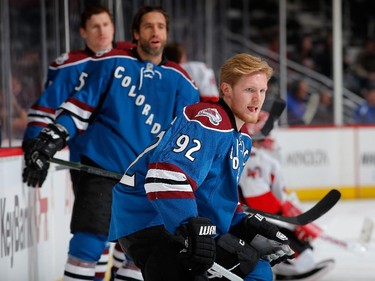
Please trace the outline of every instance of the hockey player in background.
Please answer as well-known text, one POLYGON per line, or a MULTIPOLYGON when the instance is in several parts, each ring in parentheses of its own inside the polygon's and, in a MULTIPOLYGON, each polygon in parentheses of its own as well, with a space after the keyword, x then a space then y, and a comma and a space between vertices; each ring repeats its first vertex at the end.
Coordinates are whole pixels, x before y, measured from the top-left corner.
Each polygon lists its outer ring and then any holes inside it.
POLYGON ((250 154, 251 146, 251 137, 239 131, 245 122, 256 122, 265 98, 272 69, 265 61, 247 54, 239 54, 228 59, 221 68, 220 81, 220 94, 222 98, 217 102, 202 102, 185 107, 166 131, 160 133, 158 137, 129 167, 119 183, 114 187, 112 211, 109 240, 118 240, 124 249, 141 269, 145 281, 176 281, 209 280, 205 272, 209 269, 210 280, 222 280, 211 267, 216 262, 246 280, 273 280, 271 266, 287 259, 293 258, 294 253, 290 250, 286 236, 264 218, 256 214, 248 215, 239 208, 238 185, 242 169, 250 154))
MULTIPOLYGON (((86 65, 73 94, 59 108, 55 122, 48 124, 34 140, 32 144, 25 148, 25 160, 24 179, 31 185, 42 185, 44 178, 36 183, 30 182, 30 175, 37 173, 47 173, 49 159, 59 150, 66 146, 67 142, 79 136, 82 145, 79 150, 81 163, 120 173, 123 173, 140 152, 147 147, 158 133, 170 124, 173 119, 185 106, 199 101, 199 95, 196 87, 187 74, 178 64, 166 61, 162 55, 163 49, 166 43, 169 20, 168 14, 160 7, 143 6, 139 9, 133 18, 132 29, 134 40, 137 46, 129 50, 112 49, 108 51, 94 54, 86 65)), ((94 276, 94 268, 106 244, 111 213, 112 188, 118 181, 113 179, 81 172, 74 204, 71 225, 73 236, 70 242, 69 252, 64 274, 64 280, 92 280, 94 276)), ((123 274, 123 267, 116 274, 117 279, 128 278, 123 274)), ((141 273, 132 270, 139 275, 131 277, 136 280, 142 280, 141 273)))
POLYGON ((200 101, 218 101, 219 97, 219 94, 213 69, 203 62, 197 61, 192 61, 187 59, 187 55, 186 50, 183 44, 176 42, 170 42, 165 46, 164 53, 167 59, 178 63, 185 69, 196 84, 198 88, 200 96, 200 101))
MULTIPOLYGON (((53 62, 49 66, 44 90, 28 111, 28 123, 24 134, 22 147, 25 150, 30 147, 43 128, 47 127, 47 125, 54 122, 56 111, 61 104, 66 101, 68 97, 74 94, 74 89, 77 84, 84 69, 91 56, 109 51, 113 48, 114 26, 111 13, 105 6, 96 5, 88 5, 81 14, 80 21, 80 34, 85 43, 85 49, 75 50, 62 54, 53 62)), ((47 169, 35 171, 25 170, 23 177, 24 182, 31 186, 41 186, 47 175, 47 169)), ((109 242, 96 266, 95 281, 103 280, 106 273, 109 257, 109 242)), ((70 140, 68 143, 70 160, 74 162, 80 162, 81 139, 79 137, 70 140)), ((79 172, 75 170, 70 170, 71 177, 74 195, 77 195, 79 172)), ((123 254, 114 249, 114 272, 117 265, 122 264, 123 259, 123 254)), ((121 42, 121 47, 125 47, 125 43, 121 42)))
MULTIPOLYGON (((269 113, 264 111, 260 113, 260 118, 256 124, 246 124, 245 127, 249 135, 252 136, 253 144, 250 160, 247 162, 241 177, 239 188, 243 203, 253 209, 260 210, 274 214, 281 214, 285 216, 295 216, 301 213, 301 209, 298 203, 298 199, 294 193, 290 194, 287 193, 279 161, 269 149, 269 141, 264 146, 264 142, 272 128, 268 128, 262 132, 262 129, 270 125, 273 127, 273 122, 266 122, 272 112, 269 113)), ((322 234, 322 229, 314 223, 301 226, 296 226, 280 222, 273 221, 278 225, 282 232, 286 234, 291 242, 291 248, 296 252, 296 258, 276 265, 273 269, 276 280, 290 280, 307 281, 318 280, 330 271, 334 266, 334 260, 329 259, 316 263, 312 242, 322 234)), ((273 116, 272 120, 275 121, 280 115, 282 111, 277 116, 273 116)))

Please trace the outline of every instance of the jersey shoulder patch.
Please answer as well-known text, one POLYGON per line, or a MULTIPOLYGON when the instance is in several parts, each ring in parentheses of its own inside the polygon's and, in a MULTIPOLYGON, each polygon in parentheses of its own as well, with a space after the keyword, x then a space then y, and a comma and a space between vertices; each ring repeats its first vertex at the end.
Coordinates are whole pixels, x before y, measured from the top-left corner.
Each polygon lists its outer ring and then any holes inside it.
POLYGON ((92 57, 95 59, 97 59, 109 57, 124 56, 128 56, 133 57, 133 56, 130 51, 131 50, 123 49, 118 49, 114 48, 110 50, 111 51, 97 53, 92 57))
POLYGON ((64 53, 57 57, 54 62, 51 63, 52 68, 53 67, 57 67, 71 63, 73 63, 78 62, 87 58, 91 56, 85 51, 83 50, 75 50, 77 51, 72 51, 68 53, 64 53))
POLYGON ((187 119, 191 121, 195 121, 199 122, 202 126, 210 128, 224 131, 233 130, 233 126, 228 115, 220 104, 216 103, 208 102, 202 102, 185 107, 184 113, 187 119))

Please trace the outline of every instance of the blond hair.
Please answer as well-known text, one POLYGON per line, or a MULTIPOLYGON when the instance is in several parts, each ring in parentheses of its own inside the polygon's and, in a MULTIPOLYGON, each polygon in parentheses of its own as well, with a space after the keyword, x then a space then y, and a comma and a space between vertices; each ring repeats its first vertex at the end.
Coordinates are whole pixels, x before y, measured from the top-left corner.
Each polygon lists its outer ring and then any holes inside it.
POLYGON ((227 83, 232 86, 234 86, 242 76, 250 74, 254 72, 259 72, 267 74, 268 81, 272 77, 273 69, 269 66, 267 62, 260 58, 249 54, 243 53, 242 54, 238 54, 232 57, 225 61, 220 70, 219 85, 223 83, 227 83))

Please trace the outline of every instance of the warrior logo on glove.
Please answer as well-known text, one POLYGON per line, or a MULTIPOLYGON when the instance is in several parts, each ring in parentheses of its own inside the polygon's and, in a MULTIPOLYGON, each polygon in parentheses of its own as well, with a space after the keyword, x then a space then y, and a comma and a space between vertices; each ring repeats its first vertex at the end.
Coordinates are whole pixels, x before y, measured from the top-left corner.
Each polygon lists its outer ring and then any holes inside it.
POLYGON ((215 235, 216 233, 216 226, 212 226, 214 225, 210 226, 201 226, 199 231, 199 235, 215 235))

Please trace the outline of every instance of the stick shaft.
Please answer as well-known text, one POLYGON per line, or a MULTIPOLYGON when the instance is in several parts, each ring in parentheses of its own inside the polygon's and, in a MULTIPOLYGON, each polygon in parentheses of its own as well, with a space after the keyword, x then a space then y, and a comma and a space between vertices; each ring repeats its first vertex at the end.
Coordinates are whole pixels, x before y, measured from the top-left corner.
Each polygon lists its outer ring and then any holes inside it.
POLYGON ((90 166, 75 162, 68 161, 61 159, 55 158, 51 158, 49 161, 52 163, 58 164, 68 168, 71 169, 82 171, 92 174, 115 179, 120 180, 122 176, 121 174, 115 172, 109 171, 99 168, 90 166))
POLYGON ((242 281, 244 280, 240 277, 236 275, 220 265, 216 263, 215 262, 211 268, 211 269, 223 276, 232 281, 242 281))

